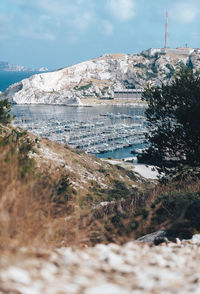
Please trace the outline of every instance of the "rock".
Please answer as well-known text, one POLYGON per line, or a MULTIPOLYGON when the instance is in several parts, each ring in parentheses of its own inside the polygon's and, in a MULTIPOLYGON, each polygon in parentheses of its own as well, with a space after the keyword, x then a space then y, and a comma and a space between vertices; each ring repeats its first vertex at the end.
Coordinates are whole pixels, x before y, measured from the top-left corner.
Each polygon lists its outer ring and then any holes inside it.
POLYGON ((6 273, 8 281, 9 280, 11 280, 17 282, 21 284, 29 284, 31 281, 30 277, 27 271, 24 270, 18 267, 12 266, 10 267, 9 267, 6 273))
POLYGON ((192 241, 195 245, 196 244, 200 244, 200 234, 195 234, 194 236, 193 234, 192 241))
POLYGON ((128 291, 123 288, 113 284, 108 283, 106 284, 102 284, 95 286, 92 287, 87 289, 84 293, 85 294, 128 294, 132 293, 128 291))
POLYGON ((56 71, 33 75, 33 76, 9 87, 4 93, 4 97, 17 104, 23 103, 48 104, 80 105, 82 100, 86 98, 114 98, 114 91, 118 91, 126 89, 143 88, 149 80, 154 84, 160 84, 160 81, 169 81, 173 75, 174 71, 178 69, 183 64, 192 63, 195 69, 200 69, 200 51, 192 49, 190 50, 170 50, 163 52, 159 49, 150 49, 140 54, 109 54, 65 68, 56 71))
POLYGON ((154 245, 159 245, 163 243, 167 243, 165 244, 169 243, 169 242, 168 238, 162 236, 159 236, 155 237, 154 241, 154 245))
POLYGON ((157 245, 167 241, 166 236, 166 231, 162 230, 159 230, 159 231, 148 234, 137 239, 136 242, 140 242, 144 243, 153 244, 157 245))
POLYGON ((178 238, 175 239, 176 244, 180 245, 181 244, 181 240, 178 238))

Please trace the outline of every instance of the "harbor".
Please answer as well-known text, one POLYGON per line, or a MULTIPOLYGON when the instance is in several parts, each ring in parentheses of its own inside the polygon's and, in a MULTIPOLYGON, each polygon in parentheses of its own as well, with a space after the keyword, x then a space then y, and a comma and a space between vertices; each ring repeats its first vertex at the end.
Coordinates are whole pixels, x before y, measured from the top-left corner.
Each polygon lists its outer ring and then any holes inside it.
MULTIPOLYGON (((145 143, 145 139, 146 125, 143 108, 117 107, 101 107, 99 112, 98 108, 85 108, 77 109, 64 107, 64 110, 68 111, 68 113, 64 112, 61 106, 56 108, 62 112, 52 113, 50 108, 50 111, 43 112, 41 116, 35 111, 37 108, 29 106, 23 106, 24 110, 28 108, 30 112, 29 114, 25 111, 19 115, 17 113, 14 124, 19 126, 41 137, 56 141, 63 144, 67 144, 72 147, 78 149, 86 151, 84 152, 95 154, 99 157, 105 157, 106 152, 107 153, 126 149, 138 151, 145 143), (113 111, 106 111, 107 109, 113 111)), ((130 156, 130 151, 128 156, 128 152, 126 157, 130 156)), ((19 110, 20 106, 16 106, 19 110)), ((47 105, 45 109, 49 109, 47 105)))

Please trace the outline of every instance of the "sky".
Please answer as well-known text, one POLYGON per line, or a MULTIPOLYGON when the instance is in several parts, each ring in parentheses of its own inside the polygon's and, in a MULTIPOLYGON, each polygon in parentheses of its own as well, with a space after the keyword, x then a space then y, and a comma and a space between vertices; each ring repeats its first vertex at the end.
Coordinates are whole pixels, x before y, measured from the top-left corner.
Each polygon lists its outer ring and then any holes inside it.
POLYGON ((162 48, 164 45, 165 21, 166 10, 168 10, 169 16, 169 47, 174 48, 187 46, 196 48, 200 47, 200 0, 148 0, 0 0, 0 60, 15 64, 36 68, 44 66, 50 69, 56 69, 68 66, 109 53, 125 53, 130 54, 139 53, 143 50, 150 48, 162 48))

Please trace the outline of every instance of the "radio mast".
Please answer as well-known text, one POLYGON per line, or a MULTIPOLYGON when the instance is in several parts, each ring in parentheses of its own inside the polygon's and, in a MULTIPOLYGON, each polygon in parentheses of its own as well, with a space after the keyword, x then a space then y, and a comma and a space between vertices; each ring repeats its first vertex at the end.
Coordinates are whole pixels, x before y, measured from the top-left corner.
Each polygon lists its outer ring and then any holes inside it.
POLYGON ((166 49, 168 46, 169 35, 168 28, 168 11, 166 11, 166 17, 165 32, 165 41, 164 48, 166 49))

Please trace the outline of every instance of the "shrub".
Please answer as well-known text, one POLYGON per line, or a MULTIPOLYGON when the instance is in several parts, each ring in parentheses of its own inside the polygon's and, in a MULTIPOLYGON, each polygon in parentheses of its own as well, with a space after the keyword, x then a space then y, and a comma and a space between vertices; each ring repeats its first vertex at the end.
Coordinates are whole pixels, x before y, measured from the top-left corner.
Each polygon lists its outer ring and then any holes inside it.
POLYGON ((11 110, 11 105, 8 101, 8 99, 4 99, 6 100, 1 100, 0 103, 0 123, 5 124, 5 125, 10 123, 14 117, 10 114, 11 110))
POLYGON ((193 193, 191 192, 179 192, 175 191, 161 195, 155 200, 151 206, 150 212, 150 223, 149 230, 151 232, 163 227, 167 228, 167 236, 172 237, 189 238, 196 232, 200 232, 200 216, 199 212, 200 206, 200 192, 193 193))
POLYGON ((35 166, 36 164, 34 159, 30 157, 30 152, 33 152, 32 153, 36 152, 35 147, 34 149, 35 144, 29 137, 26 131, 20 131, 16 129, 12 129, 12 130, 0 137, 0 154, 4 154, 4 163, 15 163, 15 167, 17 168, 19 177, 23 178, 28 174, 30 174, 34 172, 35 166))
POLYGON ((71 186, 71 181, 70 183, 69 176, 67 175, 62 175, 62 176, 59 180, 57 184, 55 185, 54 190, 50 198, 52 199, 50 200, 58 204, 65 204, 70 200, 72 199, 73 195, 73 190, 71 186))
POLYGON ((75 90, 79 90, 80 91, 89 89, 92 85, 92 82, 87 83, 89 84, 84 85, 79 87, 80 86, 75 86, 74 88, 75 90))

